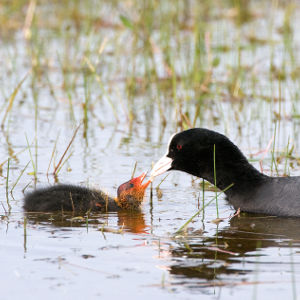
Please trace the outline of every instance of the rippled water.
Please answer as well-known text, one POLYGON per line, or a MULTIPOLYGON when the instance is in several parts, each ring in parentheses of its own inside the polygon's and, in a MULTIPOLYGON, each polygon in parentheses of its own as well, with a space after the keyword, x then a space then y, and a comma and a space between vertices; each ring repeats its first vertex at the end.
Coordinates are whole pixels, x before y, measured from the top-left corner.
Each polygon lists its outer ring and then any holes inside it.
MULTIPOLYGON (((112 39, 99 62, 97 71, 102 77, 105 93, 94 79, 84 79, 85 66, 81 65, 89 36, 81 36, 74 47, 63 45, 65 36, 51 36, 51 31, 41 34, 42 74, 29 74, 20 91, 1 131, 1 159, 2 164, 0 222, 1 299, 19 299, 30 294, 33 298, 58 299, 115 299, 121 297, 129 298, 190 299, 201 297, 211 299, 235 297, 275 299, 296 299, 299 292, 300 272, 300 219, 282 218, 244 214, 229 219, 234 212, 223 197, 219 199, 220 217, 227 219, 217 225, 213 221, 216 217, 215 203, 208 206, 189 226, 185 234, 176 236, 175 231, 202 206, 202 180, 177 172, 170 174, 161 185, 159 193, 155 188, 161 180, 154 182, 152 200, 148 189, 141 212, 133 213, 112 213, 79 217, 75 215, 27 214, 23 213, 23 192, 35 188, 32 161, 37 162, 37 187, 46 186, 56 181, 100 188, 115 196, 118 185, 129 179, 136 161, 138 174, 151 168, 151 163, 165 153, 169 136, 179 129, 176 125, 177 108, 172 101, 171 88, 162 92, 154 82, 146 88, 137 84, 137 92, 133 98, 129 98, 125 79, 131 69, 123 50, 129 55, 131 48, 114 50, 129 39, 128 32, 107 28, 97 34, 91 33, 89 48, 97 48, 105 35, 112 39), (56 140, 55 159, 56 165, 70 141, 75 129, 83 119, 86 93, 90 94, 87 128, 82 125, 68 153, 72 154, 56 178, 52 174, 54 166, 51 162, 48 177, 47 172, 56 140), (67 62, 67 48, 70 47, 70 60, 76 58, 64 75, 61 71, 59 61, 65 55, 63 62, 67 62), (167 122, 164 128, 158 108, 158 99, 164 100, 163 111, 167 122), (74 81, 75 87, 69 91, 64 87, 74 81), (13 187, 28 162, 29 164, 15 187, 13 187), (7 158, 10 157, 10 167, 7 173, 7 158)), ((214 99, 206 99, 196 125, 210 128, 225 133, 251 158, 254 153, 254 165, 259 168, 258 160, 264 155, 256 153, 266 148, 275 131, 276 111, 283 117, 277 121, 276 150, 285 153, 287 144, 294 145, 293 157, 287 162, 290 174, 300 174, 298 164, 299 150, 299 99, 295 99, 300 80, 281 82, 282 103, 271 97, 278 97, 279 89, 277 80, 269 82, 266 73, 270 66, 260 62, 271 54, 265 45, 253 50, 243 49, 242 60, 249 65, 257 64, 258 95, 264 94, 274 100, 270 102, 258 97, 230 100, 217 91, 214 99)), ((33 54, 28 54, 30 47, 19 31, 12 39, 5 40, 0 51, 5 68, 0 78, 2 88, 1 121, 5 112, 9 96, 31 66, 33 54)), ((193 115, 197 101, 193 90, 178 83, 178 96, 185 98, 182 109, 193 115)), ((216 71, 216 79, 227 81, 226 72, 234 63, 237 52, 219 54, 222 63, 216 71)), ((231 33, 222 37, 222 42, 230 44, 233 25, 228 20, 212 23, 212 28, 218 28, 213 44, 217 44, 224 31, 231 33)), ((274 33, 274 61, 282 63, 285 53, 278 33, 274 33)), ((258 30, 268 17, 263 17, 243 30, 258 30)), ((265 171, 270 173, 271 155, 269 151, 263 163, 265 171)), ((214 198, 214 192, 205 191, 204 201, 214 198)), ((278 24, 283 20, 284 10, 278 7, 278 24)), ((296 31, 293 49, 299 48, 299 37, 296 31)), ((285 157, 279 163, 280 175, 285 168, 285 157)), ((110 10, 116 20, 121 11, 110 10)), ((182 68, 184 60, 178 62, 177 68, 182 68)), ((158 51, 156 60, 162 59, 158 51)), ((190 35, 186 31, 183 38, 190 35)), ((295 61, 299 60, 297 52, 295 61)))

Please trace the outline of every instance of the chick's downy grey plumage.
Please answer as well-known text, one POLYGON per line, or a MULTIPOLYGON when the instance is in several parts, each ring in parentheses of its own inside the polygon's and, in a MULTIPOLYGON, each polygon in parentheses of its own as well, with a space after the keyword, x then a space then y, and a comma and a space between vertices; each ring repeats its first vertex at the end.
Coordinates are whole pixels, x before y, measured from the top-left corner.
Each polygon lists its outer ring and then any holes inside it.
POLYGON ((57 211, 71 211, 86 212, 90 210, 95 211, 118 211, 120 208, 112 197, 101 191, 89 189, 85 187, 61 184, 35 190, 33 192, 26 194, 24 201, 24 209, 31 212, 38 211, 44 212, 57 211))

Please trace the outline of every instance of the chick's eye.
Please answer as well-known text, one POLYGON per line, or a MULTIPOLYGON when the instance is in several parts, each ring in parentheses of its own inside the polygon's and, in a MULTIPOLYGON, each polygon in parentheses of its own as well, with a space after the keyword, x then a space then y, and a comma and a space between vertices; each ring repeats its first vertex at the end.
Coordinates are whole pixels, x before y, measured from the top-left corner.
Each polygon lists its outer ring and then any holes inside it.
POLYGON ((178 144, 177 145, 176 147, 179 152, 182 148, 182 145, 178 144))
POLYGON ((130 188, 133 188, 134 186, 134 184, 132 183, 130 183, 130 188))

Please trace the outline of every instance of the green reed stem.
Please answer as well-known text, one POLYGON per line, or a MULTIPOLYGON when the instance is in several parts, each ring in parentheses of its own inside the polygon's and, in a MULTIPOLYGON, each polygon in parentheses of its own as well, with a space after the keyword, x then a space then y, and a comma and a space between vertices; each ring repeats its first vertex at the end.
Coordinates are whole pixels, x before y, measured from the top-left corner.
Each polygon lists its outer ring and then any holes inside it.
POLYGON ((7 170, 6 185, 6 199, 8 207, 9 213, 11 209, 11 206, 9 202, 8 186, 9 178, 10 162, 10 158, 8 158, 7 166, 7 170))
POLYGON ((75 130, 70 142, 69 143, 63 154, 60 159, 58 163, 55 167, 53 173, 54 175, 58 175, 57 174, 60 170, 62 166, 61 167, 62 162, 64 164, 66 161, 67 160, 68 160, 71 155, 69 155, 67 159, 63 162, 63 160, 65 156, 73 142, 79 129, 81 125, 81 123, 80 123, 75 130))
POLYGON ((11 189, 10 193, 12 193, 15 187, 18 183, 20 179, 30 163, 30 160, 23 169, 20 174, 16 181, 11 189))
POLYGON ((160 186, 170 174, 170 173, 166 175, 160 182, 156 187, 157 190, 160 186))
POLYGON ((203 208, 202 221, 204 221, 205 215, 205 204, 204 206, 205 202, 204 200, 205 198, 205 182, 203 178, 202 181, 202 206, 203 208))
POLYGON ((271 175, 273 172, 273 163, 275 168, 275 169, 278 175, 278 170, 275 157, 275 146, 276 142, 277 126, 277 122, 275 122, 274 138, 272 152, 271 168, 271 175))
POLYGON ((19 82, 16 88, 15 88, 8 101, 8 105, 4 114, 4 116, 1 123, 1 128, 4 128, 4 125, 9 112, 10 112, 13 106, 14 101, 16 96, 22 85, 31 71, 32 70, 28 71, 21 81, 19 82))
POLYGON ((229 189, 235 184, 233 183, 231 184, 223 190, 216 196, 207 203, 199 210, 178 229, 175 233, 176 234, 177 234, 183 231, 192 220, 204 210, 204 208, 211 204, 214 200, 215 201, 218 196, 225 192, 229 189))
POLYGON ((56 170, 55 175, 59 175, 58 174, 61 170, 62 168, 72 155, 73 155, 74 151, 70 153, 65 160, 61 163, 60 167, 56 170))
MULTIPOLYGON (((217 187, 216 172, 216 165, 215 152, 216 148, 214 143, 214 158, 213 156, 214 164, 214 183, 216 189, 217 187)), ((215 198, 216 200, 216 204, 217 218, 219 218, 218 200, 218 195, 217 188, 215 194, 216 194, 215 198)))
POLYGON ((33 159, 31 151, 31 147, 30 147, 28 139, 26 133, 25 135, 27 144, 29 152, 32 165, 34 172, 34 177, 36 181, 37 177, 37 176, 35 164, 33 159))
POLYGON ((288 137, 288 141, 286 149, 285 161, 284 174, 287 175, 288 175, 287 172, 287 166, 289 155, 289 149, 290 137, 288 137))
MULTIPOLYGON (((56 150, 57 144, 59 137, 60 133, 58 133, 53 149, 49 163, 47 171, 47 178, 49 173, 49 172, 52 160, 53 160, 53 163, 54 161, 54 155, 56 150)), ((54 169, 55 167, 55 163, 52 164, 54 164, 54 169)))

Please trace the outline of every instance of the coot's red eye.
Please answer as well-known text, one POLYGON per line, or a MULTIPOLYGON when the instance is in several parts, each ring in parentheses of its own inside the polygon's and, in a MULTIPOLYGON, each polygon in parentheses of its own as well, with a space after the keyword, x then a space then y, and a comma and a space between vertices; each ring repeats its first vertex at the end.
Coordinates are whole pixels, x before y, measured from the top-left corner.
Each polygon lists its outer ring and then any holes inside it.
POLYGON ((176 150, 181 150, 182 149, 182 145, 178 144, 177 144, 176 148, 178 149, 176 150))

